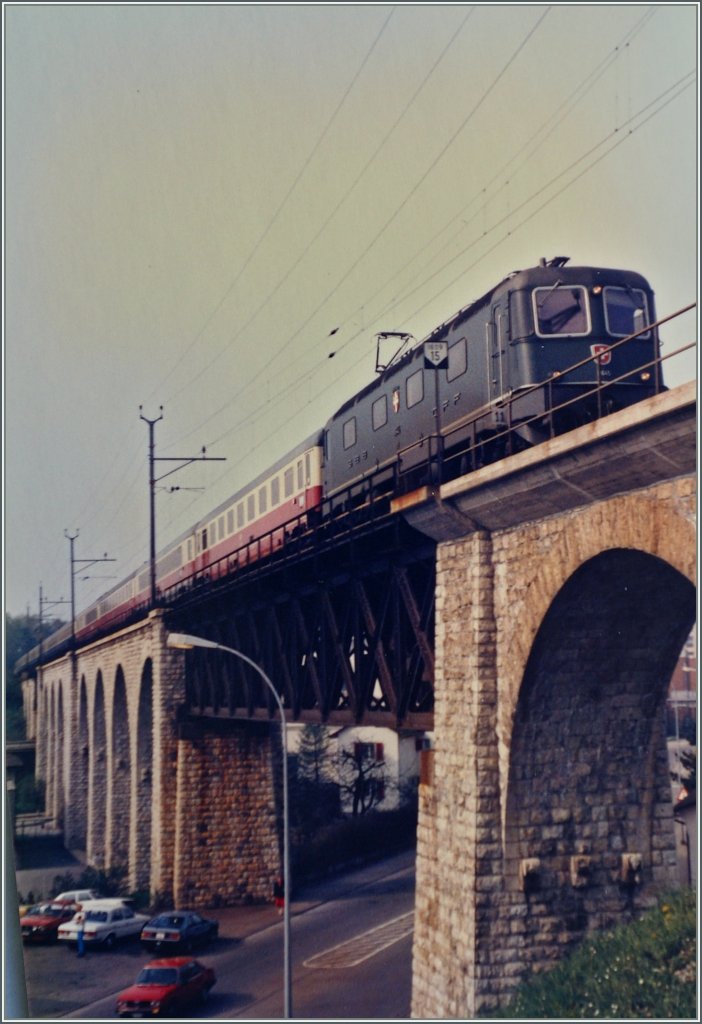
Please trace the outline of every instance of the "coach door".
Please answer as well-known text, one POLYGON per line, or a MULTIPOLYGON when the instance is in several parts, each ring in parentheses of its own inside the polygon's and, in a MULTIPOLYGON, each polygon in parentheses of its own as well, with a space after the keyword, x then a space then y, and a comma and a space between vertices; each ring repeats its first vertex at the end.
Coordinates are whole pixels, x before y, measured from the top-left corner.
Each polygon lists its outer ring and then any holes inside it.
POLYGON ((494 401, 504 395, 506 390, 507 329, 507 319, 505 310, 499 304, 492 307, 490 320, 486 325, 486 332, 488 384, 488 396, 490 401, 494 401))

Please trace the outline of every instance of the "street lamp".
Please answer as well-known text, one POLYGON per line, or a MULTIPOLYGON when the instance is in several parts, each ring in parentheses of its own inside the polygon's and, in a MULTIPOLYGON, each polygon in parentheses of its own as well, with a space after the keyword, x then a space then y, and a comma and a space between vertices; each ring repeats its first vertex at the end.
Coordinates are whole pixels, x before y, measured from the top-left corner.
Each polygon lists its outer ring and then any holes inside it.
POLYGON ((167 638, 167 646, 182 649, 203 648, 220 650, 231 654, 241 659, 259 674, 275 698, 280 715, 282 750, 283 758, 283 862, 284 900, 284 1019, 291 1019, 292 1013, 290 919, 290 858, 287 750, 287 734, 284 707, 281 699, 272 682, 259 665, 242 652, 230 647, 196 636, 180 633, 168 633, 167 638))

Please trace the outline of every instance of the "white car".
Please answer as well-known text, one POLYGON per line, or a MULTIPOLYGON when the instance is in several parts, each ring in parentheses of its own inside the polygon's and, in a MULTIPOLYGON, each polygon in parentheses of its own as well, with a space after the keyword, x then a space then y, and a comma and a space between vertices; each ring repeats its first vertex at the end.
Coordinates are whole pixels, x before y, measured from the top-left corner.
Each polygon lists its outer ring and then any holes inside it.
POLYGON ((59 927, 58 940, 77 944, 79 930, 83 927, 83 937, 86 946, 112 948, 116 942, 124 938, 138 935, 149 919, 146 915, 137 913, 120 899, 103 899, 83 902, 81 909, 71 921, 59 927))
POLYGON ((102 898, 100 893, 92 889, 77 889, 61 893, 53 898, 53 902, 71 902, 82 903, 89 901, 98 900, 102 898))

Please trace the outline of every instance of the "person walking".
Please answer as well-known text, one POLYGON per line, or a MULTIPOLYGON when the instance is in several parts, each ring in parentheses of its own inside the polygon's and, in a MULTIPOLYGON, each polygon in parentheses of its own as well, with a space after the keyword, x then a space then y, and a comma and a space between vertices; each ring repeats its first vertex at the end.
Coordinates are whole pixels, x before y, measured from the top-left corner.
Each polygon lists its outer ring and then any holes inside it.
POLYGON ((282 915, 284 910, 285 901, 284 882, 283 878, 280 875, 274 882, 273 890, 274 900, 278 915, 282 915))
POLYGON ((80 911, 75 918, 78 926, 77 935, 77 956, 80 958, 84 957, 85 953, 85 944, 84 937, 85 917, 84 912, 80 911))

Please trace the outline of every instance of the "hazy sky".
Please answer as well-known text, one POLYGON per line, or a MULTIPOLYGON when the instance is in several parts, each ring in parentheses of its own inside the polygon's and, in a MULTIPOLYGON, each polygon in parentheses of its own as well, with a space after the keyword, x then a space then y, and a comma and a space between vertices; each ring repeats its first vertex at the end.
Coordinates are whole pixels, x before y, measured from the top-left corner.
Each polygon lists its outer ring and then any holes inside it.
MULTIPOLYGON (((159 548, 317 428, 374 374, 375 331, 408 330, 418 339, 514 270, 560 254, 577 264, 625 267, 643 272, 656 291, 659 316, 697 299, 697 5, 118 5, 4 4, 4 370, 4 528, 6 609, 14 615, 38 609, 39 585, 49 600, 70 596, 68 532, 78 531, 76 558, 115 557, 76 585, 79 609, 149 557, 147 427, 138 414, 165 415, 156 428, 157 456, 192 456, 202 449, 228 460, 191 466, 167 481, 182 490, 157 495, 159 548)), ((668 351, 696 336, 696 313, 662 334, 668 351)), ((696 360, 692 354, 667 369, 671 385, 694 377, 696 360)))

